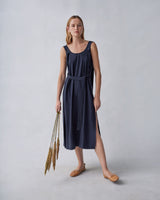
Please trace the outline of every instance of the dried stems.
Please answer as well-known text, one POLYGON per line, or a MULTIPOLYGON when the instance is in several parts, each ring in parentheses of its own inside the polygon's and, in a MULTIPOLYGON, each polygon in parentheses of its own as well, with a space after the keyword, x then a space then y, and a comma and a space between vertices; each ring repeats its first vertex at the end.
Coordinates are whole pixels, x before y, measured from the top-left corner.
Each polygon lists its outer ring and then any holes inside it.
POLYGON ((46 175, 47 170, 49 171, 51 163, 52 161, 53 163, 53 169, 55 170, 56 163, 56 159, 58 160, 59 149, 60 143, 59 137, 60 133, 60 112, 57 112, 55 121, 53 129, 52 134, 50 145, 47 158, 45 166, 45 170, 44 174, 46 175), (57 138, 57 144, 56 141, 56 136, 57 138), (57 130, 58 132, 58 137, 57 134, 57 130), (57 128, 58 125, 58 130, 57 128))

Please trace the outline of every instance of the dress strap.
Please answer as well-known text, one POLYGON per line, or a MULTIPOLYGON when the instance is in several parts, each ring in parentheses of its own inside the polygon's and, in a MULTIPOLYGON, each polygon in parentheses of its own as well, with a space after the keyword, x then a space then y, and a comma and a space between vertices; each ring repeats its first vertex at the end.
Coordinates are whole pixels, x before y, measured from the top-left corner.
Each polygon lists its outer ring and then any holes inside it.
POLYGON ((91 43, 94 41, 89 41, 87 46, 87 50, 90 51, 91 43))
POLYGON ((63 46, 66 52, 66 54, 70 52, 69 51, 67 45, 65 45, 63 46))

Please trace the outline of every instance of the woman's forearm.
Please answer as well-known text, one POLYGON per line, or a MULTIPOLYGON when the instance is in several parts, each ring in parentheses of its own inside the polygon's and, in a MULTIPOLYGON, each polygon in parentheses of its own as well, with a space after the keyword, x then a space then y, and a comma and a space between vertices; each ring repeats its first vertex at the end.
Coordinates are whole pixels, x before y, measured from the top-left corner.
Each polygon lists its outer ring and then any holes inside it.
POLYGON ((100 97, 101 83, 101 72, 99 71, 98 70, 95 74, 95 80, 96 84, 95 89, 95 97, 101 98, 100 97))

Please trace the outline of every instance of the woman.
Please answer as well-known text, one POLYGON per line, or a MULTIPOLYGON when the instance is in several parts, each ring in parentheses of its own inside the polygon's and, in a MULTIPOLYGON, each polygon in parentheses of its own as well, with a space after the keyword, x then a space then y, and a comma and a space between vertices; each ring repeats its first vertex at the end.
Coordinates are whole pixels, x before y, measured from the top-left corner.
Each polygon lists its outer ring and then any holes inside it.
POLYGON ((57 112, 61 110, 61 104, 60 97, 63 85, 64 85, 63 94, 63 121, 64 143, 65 148, 70 150, 74 149, 77 156, 78 162, 77 168, 73 170, 69 175, 73 177, 80 174, 86 170, 84 161, 83 160, 83 148, 88 149, 94 149, 99 159, 103 172, 103 176, 114 182, 120 178, 117 175, 110 172, 107 166, 104 148, 101 136, 100 131, 98 120, 97 111, 101 104, 100 98, 101 76, 97 47, 95 43, 96 42, 84 40, 84 27, 82 19, 76 15, 69 18, 66 28, 66 40, 67 44, 61 48, 60 53, 60 71, 58 79, 57 92, 56 110, 57 112), (93 86, 94 70, 96 78, 95 81, 96 82, 95 97, 93 97, 93 86), (66 79, 66 69, 68 65, 68 73, 66 79))

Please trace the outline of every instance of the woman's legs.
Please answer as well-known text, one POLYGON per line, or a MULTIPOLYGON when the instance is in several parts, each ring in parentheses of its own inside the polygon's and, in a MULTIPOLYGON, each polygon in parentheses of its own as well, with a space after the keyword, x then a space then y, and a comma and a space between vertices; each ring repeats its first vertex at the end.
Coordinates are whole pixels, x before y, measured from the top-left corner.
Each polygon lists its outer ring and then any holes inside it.
MULTIPOLYGON (((102 168, 103 174, 109 177, 111 177, 111 175, 114 174, 110 172, 107 166, 106 158, 105 153, 105 152, 102 139, 99 133, 98 128, 97 113, 96 114, 96 144, 95 151, 97 155, 100 162, 102 168)), ((75 151, 78 161, 78 165, 76 169, 78 170, 79 169, 83 166, 84 163, 83 158, 83 149, 77 146, 76 145, 75 151)))
POLYGON ((78 170, 79 169, 83 166, 84 163, 83 158, 83 149, 77 146, 76 145, 75 151, 78 161, 78 165, 76 169, 78 170))
POLYGON ((109 170, 107 166, 106 158, 105 153, 105 152, 102 139, 99 133, 98 128, 97 113, 96 114, 96 144, 95 151, 97 155, 100 162, 102 168, 103 174, 109 177, 113 174, 109 171, 109 170))

